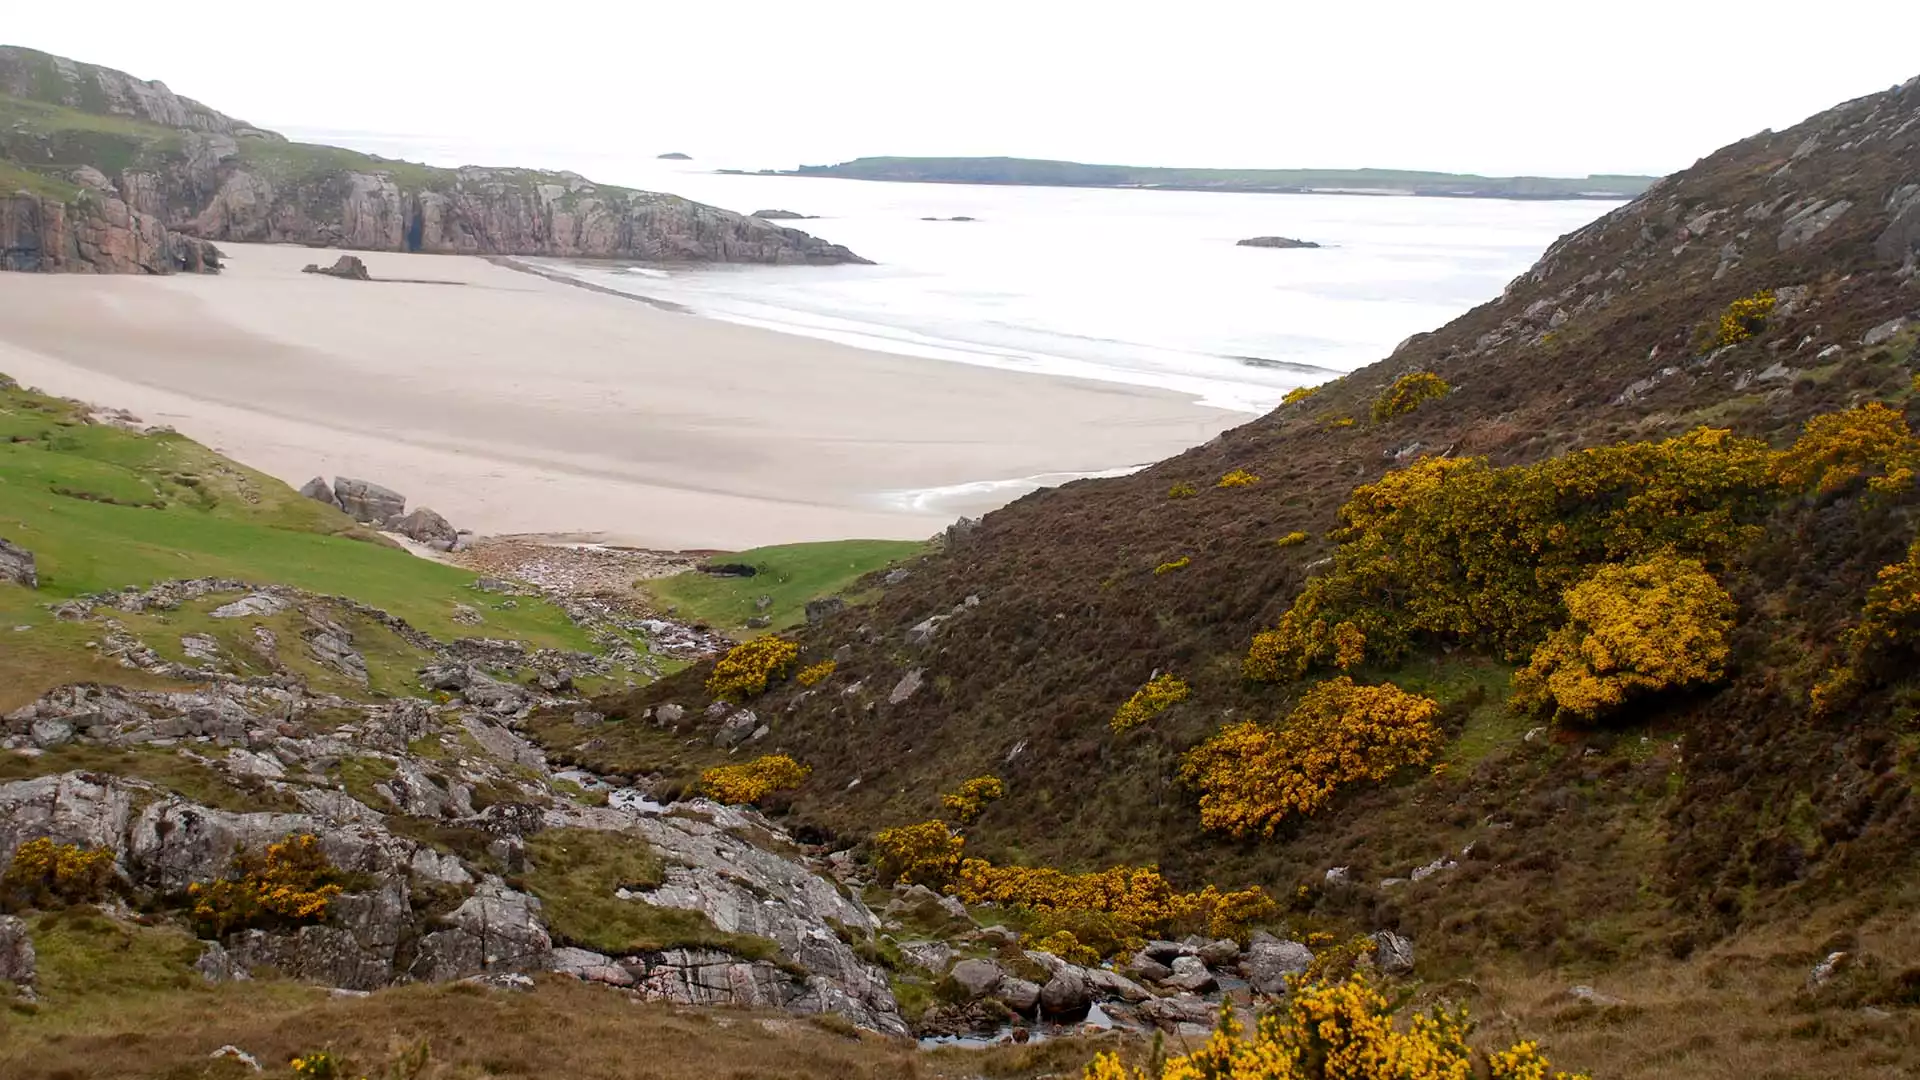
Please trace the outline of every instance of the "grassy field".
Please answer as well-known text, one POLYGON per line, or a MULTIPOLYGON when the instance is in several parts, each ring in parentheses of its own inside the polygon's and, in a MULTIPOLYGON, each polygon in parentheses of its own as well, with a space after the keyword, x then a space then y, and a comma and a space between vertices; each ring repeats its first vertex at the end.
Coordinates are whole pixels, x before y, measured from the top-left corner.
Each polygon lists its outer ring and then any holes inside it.
POLYGON ((926 550, 926 543, 912 541, 848 540, 763 547, 712 558, 712 563, 751 565, 758 572, 752 577, 719 576, 693 571, 642 583, 642 587, 663 607, 674 606, 678 618, 732 630, 744 629, 748 619, 760 614, 771 618, 770 632, 802 623, 805 603, 812 599, 842 594, 863 575, 926 550), (757 602, 765 596, 771 603, 763 609, 757 602))
MULTIPOLYGON (((0 390, 0 535, 36 554, 40 589, 0 584, 0 709, 61 683, 111 674, 115 681, 138 684, 143 680, 87 649, 99 627, 56 621, 46 605, 73 597, 178 578, 229 577, 253 583, 289 585, 378 607, 443 640, 472 634, 517 639, 536 646, 586 650, 591 642, 559 609, 543 601, 522 598, 510 607, 471 588, 474 573, 416 558, 334 510, 176 434, 144 435, 86 421, 79 406, 17 389, 0 390), (479 611, 480 624, 462 624, 453 618, 459 604, 479 611)), ((190 604, 175 612, 121 617, 131 632, 154 631, 153 646, 171 657, 182 633, 231 634, 234 629, 206 616, 207 604, 190 604)), ((415 659, 393 633, 364 620, 353 628, 379 684, 415 659)), ((392 693, 399 685, 375 685, 392 693)))

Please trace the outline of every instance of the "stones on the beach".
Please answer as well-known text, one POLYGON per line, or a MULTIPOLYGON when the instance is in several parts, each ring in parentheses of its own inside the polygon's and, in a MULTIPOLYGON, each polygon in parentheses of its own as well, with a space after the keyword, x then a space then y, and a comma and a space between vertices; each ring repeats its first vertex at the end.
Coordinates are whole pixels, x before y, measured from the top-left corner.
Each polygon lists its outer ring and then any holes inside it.
POLYGON ((1235 246, 1281 249, 1316 249, 1321 247, 1320 243, 1279 236, 1260 236, 1239 240, 1235 246))
POLYGON ((298 490, 300 495, 339 509, 340 503, 332 488, 323 477, 315 476, 298 490))
POLYGON ((38 588, 36 561, 33 553, 4 539, 0 539, 0 583, 16 584, 29 588, 38 588))
POLYGON ((457 530, 441 515, 429 508, 420 507, 406 514, 393 524, 392 531, 400 533, 417 542, 431 546, 445 545, 449 550, 458 534, 457 530))
POLYGON ((356 520, 366 524, 377 524, 405 513, 406 498, 397 492, 361 479, 335 477, 333 491, 342 510, 356 520))
POLYGON ((359 257, 351 255, 341 255, 332 266, 324 268, 316 264, 309 264, 303 268, 303 273, 316 274, 350 280, 365 281, 372 280, 369 272, 363 261, 359 257))

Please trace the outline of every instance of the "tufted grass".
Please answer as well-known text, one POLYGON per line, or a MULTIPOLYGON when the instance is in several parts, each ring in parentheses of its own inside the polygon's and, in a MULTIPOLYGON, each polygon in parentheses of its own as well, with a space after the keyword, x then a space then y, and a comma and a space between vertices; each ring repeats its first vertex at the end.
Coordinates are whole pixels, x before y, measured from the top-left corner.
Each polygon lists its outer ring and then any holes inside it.
POLYGON ((677 618, 732 630, 744 630, 748 619, 760 614, 772 619, 765 632, 776 632, 802 623, 807 600, 843 594, 864 575, 927 550, 927 544, 915 541, 849 540, 773 546, 711 556, 711 563, 752 565, 758 572, 752 577, 715 576, 697 570, 638 583, 660 605, 677 607, 677 618), (756 601, 762 596, 772 599, 766 610, 758 607, 756 601))

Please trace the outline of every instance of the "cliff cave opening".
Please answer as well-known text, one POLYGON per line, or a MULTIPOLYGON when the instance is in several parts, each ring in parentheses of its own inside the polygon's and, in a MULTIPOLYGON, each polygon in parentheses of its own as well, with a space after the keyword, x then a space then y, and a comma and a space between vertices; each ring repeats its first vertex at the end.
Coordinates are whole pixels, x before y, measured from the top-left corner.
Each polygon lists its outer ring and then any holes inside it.
POLYGON ((405 249, 409 252, 418 252, 421 248, 424 229, 424 217, 416 200, 409 214, 405 230, 405 249))

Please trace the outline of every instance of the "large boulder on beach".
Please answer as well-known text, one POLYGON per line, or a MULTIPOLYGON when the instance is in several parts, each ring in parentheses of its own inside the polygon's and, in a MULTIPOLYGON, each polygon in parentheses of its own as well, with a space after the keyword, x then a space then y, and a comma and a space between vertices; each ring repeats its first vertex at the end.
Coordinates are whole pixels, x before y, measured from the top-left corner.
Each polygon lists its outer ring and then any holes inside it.
POLYGON ((410 512, 393 524, 392 530, 422 544, 452 544, 458 532, 444 517, 429 508, 421 507, 410 512))
POLYGON ((356 520, 368 524, 376 524, 401 515, 405 512, 406 497, 394 491, 361 479, 335 477, 333 493, 341 509, 356 520))
POLYGON ((340 503, 336 496, 332 487, 321 477, 315 476, 299 489, 299 494, 303 496, 336 508, 340 508, 340 503))
POLYGON ((302 269, 304 273, 317 274, 350 280, 371 281, 371 276, 363 261, 359 257, 351 255, 341 255, 331 267, 322 267, 317 264, 309 264, 302 269))

